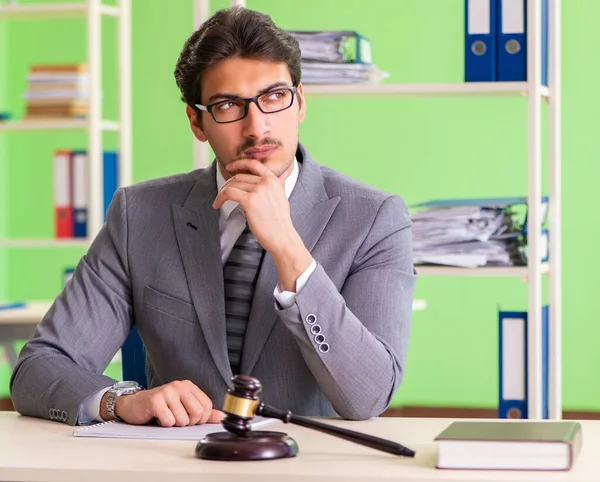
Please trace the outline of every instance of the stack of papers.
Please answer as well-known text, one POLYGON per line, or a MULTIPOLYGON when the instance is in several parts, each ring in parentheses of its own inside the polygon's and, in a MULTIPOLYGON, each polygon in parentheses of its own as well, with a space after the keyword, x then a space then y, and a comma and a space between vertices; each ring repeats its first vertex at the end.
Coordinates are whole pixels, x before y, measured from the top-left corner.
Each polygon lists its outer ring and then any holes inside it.
POLYGON ((372 56, 370 42, 364 37, 355 32, 347 31, 289 31, 298 41, 300 45, 303 60, 312 61, 338 63, 358 62, 368 64, 372 64, 372 56))
MULTIPOLYGON (((411 214, 413 237, 413 253, 415 265, 433 264, 471 268, 486 266, 515 266, 527 264, 527 242, 525 232, 526 221, 514 204, 525 204, 524 198, 449 200, 434 201, 417 206, 425 209, 411 214)), ((547 251, 547 247, 543 247, 542 252, 547 251)))
POLYGON ((302 82, 306 84, 342 84, 365 83, 376 83, 389 76, 386 72, 382 72, 372 62, 371 46, 369 40, 356 32, 348 31, 288 31, 299 41, 302 59, 302 82))
POLYGON ((342 64, 302 61, 302 82, 306 84, 343 84, 366 83, 376 83, 388 77, 387 73, 381 71, 373 65, 353 63, 342 64))

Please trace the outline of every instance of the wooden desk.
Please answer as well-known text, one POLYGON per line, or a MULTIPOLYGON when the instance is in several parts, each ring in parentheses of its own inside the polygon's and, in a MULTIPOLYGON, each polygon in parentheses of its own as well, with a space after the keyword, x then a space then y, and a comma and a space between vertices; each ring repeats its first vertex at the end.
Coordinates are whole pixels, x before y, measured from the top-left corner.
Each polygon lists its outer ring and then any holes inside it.
POLYGON ((15 367, 18 358, 13 346, 14 341, 29 339, 37 326, 43 317, 51 307, 51 302, 45 301, 31 302, 24 308, 19 308, 0 310, 0 346, 3 346, 11 368, 15 367))
POLYGON ((435 469, 437 454, 436 446, 431 440, 452 421, 447 419, 383 418, 362 422, 335 421, 330 423, 400 442, 417 452, 416 458, 402 458, 383 453, 312 430, 292 425, 274 424, 268 429, 285 431, 297 441, 300 449, 296 458, 269 461, 247 462, 218 462, 195 459, 194 452, 196 442, 81 438, 72 436, 72 427, 59 423, 19 416, 13 412, 0 413, 0 480, 23 481, 71 481, 126 482, 139 481, 248 482, 289 482, 312 481, 317 482, 408 481, 431 482, 440 480, 493 482, 516 481, 590 481, 600 479, 600 421, 582 421, 583 435, 583 449, 572 470, 567 472, 456 471, 435 469))
POLYGON ((13 308, 0 310, 0 340, 4 341, 9 339, 28 339, 31 335, 40 321, 50 308, 52 303, 48 301, 29 302, 24 308, 13 308))

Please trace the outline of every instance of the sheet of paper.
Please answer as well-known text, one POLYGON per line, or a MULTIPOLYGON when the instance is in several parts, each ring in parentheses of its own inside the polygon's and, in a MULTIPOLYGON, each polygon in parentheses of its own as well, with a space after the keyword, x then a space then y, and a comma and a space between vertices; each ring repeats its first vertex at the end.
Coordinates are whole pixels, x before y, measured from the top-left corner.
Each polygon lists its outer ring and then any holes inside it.
MULTIPOLYGON (((135 439, 176 440, 199 440, 208 434, 216 432, 226 431, 221 424, 209 424, 181 427, 163 427, 156 425, 131 425, 115 421, 111 421, 92 425, 78 427, 74 429, 73 436, 86 437, 120 438, 135 439)), ((279 422, 279 420, 270 418, 256 417, 251 424, 253 429, 257 429, 273 423, 279 422)))

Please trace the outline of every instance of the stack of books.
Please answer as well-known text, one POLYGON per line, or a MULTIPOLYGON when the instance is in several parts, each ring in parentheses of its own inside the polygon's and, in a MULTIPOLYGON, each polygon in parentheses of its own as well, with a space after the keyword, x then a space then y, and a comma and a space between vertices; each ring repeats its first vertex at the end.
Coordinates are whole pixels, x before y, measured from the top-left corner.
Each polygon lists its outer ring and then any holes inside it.
POLYGON ((48 65, 31 65, 27 79, 28 83, 24 97, 26 101, 26 109, 25 118, 34 120, 47 119, 83 118, 87 117, 89 96, 88 85, 88 76, 85 64, 52 64, 48 65))
MULTIPOLYGON (((527 198, 495 198, 493 199, 455 199, 431 201, 414 206, 417 210, 410 215, 413 225, 413 260, 415 265, 443 265, 470 268, 486 266, 521 266, 527 264, 527 198)), ((542 261, 548 260, 548 230, 542 230, 542 261)), ((546 216, 547 199, 542 200, 542 219, 546 216)))
POLYGON ((341 84, 364 83, 376 83, 389 76, 380 70, 372 62, 371 46, 369 40, 356 32, 350 31, 288 31, 299 41, 302 59, 302 82, 306 84, 341 84))

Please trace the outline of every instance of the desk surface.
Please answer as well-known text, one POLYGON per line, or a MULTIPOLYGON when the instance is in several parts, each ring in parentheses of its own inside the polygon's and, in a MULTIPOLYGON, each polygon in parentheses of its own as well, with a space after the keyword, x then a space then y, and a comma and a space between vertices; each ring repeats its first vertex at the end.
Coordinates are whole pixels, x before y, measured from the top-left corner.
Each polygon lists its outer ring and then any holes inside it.
POLYGON ((27 303, 26 307, 18 308, 4 309, 0 310, 0 324, 14 325, 17 324, 38 324, 50 308, 52 303, 48 301, 38 301, 27 303))
POLYGON ((219 462, 199 460, 194 455, 196 442, 86 438, 72 437, 72 427, 59 423, 19 416, 13 412, 0 412, 0 480, 25 481, 123 481, 142 480, 146 482, 171 480, 184 481, 220 482, 323 481, 349 482, 368 481, 425 481, 454 480, 495 482, 506 481, 587 481, 600 479, 600 421, 583 421, 583 449, 572 470, 567 472, 456 471, 435 469, 437 451, 432 439, 452 421, 448 419, 381 418, 363 422, 330 421, 334 424, 400 442, 417 452, 416 458, 405 458, 393 456, 302 427, 279 423, 268 428, 287 432, 299 445, 299 454, 294 458, 269 461, 247 462, 219 462))

